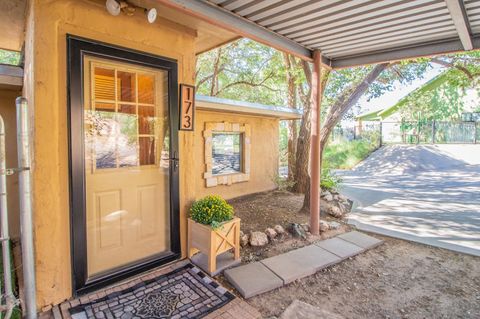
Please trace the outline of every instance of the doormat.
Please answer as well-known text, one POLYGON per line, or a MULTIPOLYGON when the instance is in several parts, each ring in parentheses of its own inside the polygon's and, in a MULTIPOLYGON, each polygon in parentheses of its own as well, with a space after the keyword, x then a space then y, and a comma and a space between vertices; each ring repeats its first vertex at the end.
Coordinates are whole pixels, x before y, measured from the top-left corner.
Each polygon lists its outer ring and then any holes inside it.
POLYGON ((160 319, 169 318, 173 319, 180 318, 200 318, 220 308, 236 297, 214 281, 199 269, 191 264, 189 264, 171 272, 152 279, 146 280, 136 285, 121 291, 112 293, 102 298, 69 309, 72 319, 79 319, 85 318, 108 319, 119 318, 123 319, 138 318, 145 319, 149 318, 160 319))

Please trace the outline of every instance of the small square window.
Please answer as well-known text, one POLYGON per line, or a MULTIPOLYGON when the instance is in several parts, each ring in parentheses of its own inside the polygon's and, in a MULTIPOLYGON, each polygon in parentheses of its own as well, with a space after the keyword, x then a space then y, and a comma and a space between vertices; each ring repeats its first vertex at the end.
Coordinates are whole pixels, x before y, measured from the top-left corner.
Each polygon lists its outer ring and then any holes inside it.
POLYGON ((241 133, 231 132, 224 132, 220 133, 212 133, 212 175, 222 175, 240 173, 242 172, 243 165, 242 160, 243 137, 241 133))

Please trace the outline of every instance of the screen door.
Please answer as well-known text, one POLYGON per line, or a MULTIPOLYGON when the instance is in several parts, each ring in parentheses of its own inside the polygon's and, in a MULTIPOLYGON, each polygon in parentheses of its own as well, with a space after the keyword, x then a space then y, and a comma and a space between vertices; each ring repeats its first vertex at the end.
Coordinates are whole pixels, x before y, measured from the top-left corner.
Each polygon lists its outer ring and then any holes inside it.
POLYGON ((170 237, 169 140, 168 71, 84 56, 84 137, 87 255, 88 277, 98 276, 123 267, 132 266, 163 254, 170 252, 170 237))

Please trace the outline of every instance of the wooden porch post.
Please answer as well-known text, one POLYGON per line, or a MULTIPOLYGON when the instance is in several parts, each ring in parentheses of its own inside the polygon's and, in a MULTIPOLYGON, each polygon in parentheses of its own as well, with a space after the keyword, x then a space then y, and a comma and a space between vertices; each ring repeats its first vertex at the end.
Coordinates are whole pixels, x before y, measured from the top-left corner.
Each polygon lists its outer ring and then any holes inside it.
POLYGON ((319 205, 320 191, 320 172, 321 168, 320 157, 320 134, 321 112, 321 102, 322 98, 321 77, 322 70, 321 59, 321 52, 317 50, 314 53, 313 69, 311 83, 312 83, 311 98, 311 128, 310 151, 310 230, 313 235, 319 235, 319 225, 320 209, 319 205))

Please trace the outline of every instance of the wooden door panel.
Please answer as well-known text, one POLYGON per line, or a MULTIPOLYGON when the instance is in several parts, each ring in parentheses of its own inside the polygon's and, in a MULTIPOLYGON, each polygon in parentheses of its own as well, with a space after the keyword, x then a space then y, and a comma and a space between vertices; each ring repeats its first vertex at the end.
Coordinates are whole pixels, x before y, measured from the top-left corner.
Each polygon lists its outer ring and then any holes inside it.
POLYGON ((94 228, 96 228, 96 233, 93 240, 99 243, 94 245, 99 252, 105 251, 120 247, 122 244, 122 236, 121 232, 122 228, 122 217, 120 199, 121 197, 120 190, 113 191, 99 192, 94 194, 95 200, 95 211, 93 212, 94 218, 94 228))

